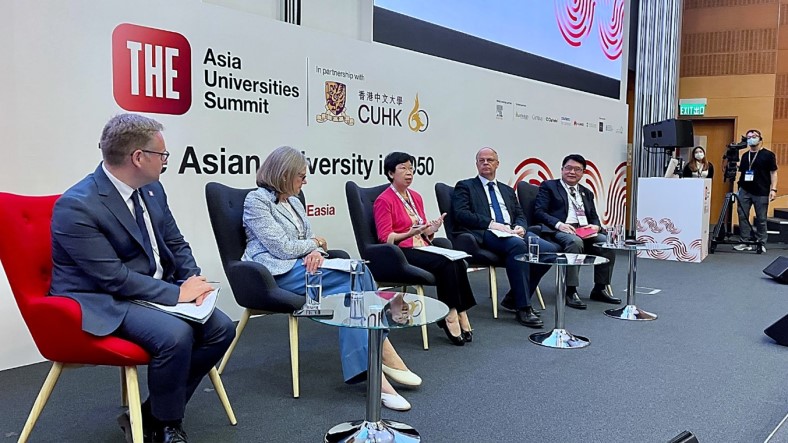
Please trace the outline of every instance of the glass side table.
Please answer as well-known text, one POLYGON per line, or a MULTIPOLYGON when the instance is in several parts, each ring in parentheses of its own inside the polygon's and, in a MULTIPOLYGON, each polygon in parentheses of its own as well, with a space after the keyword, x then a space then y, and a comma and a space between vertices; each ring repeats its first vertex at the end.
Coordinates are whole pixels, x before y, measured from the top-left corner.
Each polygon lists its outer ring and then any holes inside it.
POLYGON ((407 293, 388 291, 365 291, 358 297, 353 297, 349 294, 328 296, 323 298, 320 308, 333 310, 333 318, 311 318, 317 322, 332 326, 367 329, 369 333, 366 418, 362 420, 341 423, 333 427, 325 434, 325 443, 386 442, 420 442, 420 436, 414 428, 404 423, 381 419, 382 345, 385 331, 423 326, 443 319, 449 312, 447 305, 435 299, 407 293))

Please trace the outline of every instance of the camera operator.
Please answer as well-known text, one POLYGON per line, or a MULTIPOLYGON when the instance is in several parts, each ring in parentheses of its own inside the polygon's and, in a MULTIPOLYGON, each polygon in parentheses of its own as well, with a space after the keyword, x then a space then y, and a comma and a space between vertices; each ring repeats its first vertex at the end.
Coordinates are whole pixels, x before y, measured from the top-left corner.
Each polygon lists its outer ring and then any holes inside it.
POLYGON ((687 178, 713 178, 714 172, 713 165, 707 160, 704 148, 699 145, 692 150, 692 158, 685 166, 682 172, 682 177, 687 178))
MULTIPOLYGON (((762 139, 760 130, 752 129, 746 133, 749 150, 742 154, 739 166, 738 213, 739 218, 740 234, 743 241, 747 241, 754 237, 759 243, 762 252, 766 251, 765 245, 767 238, 766 222, 768 205, 776 196, 777 186, 777 167, 775 154, 761 146, 762 139), (755 216, 753 224, 749 224, 749 215, 752 205, 755 210, 755 216), (754 227, 755 233, 751 232, 754 227)), ((752 246, 745 244, 739 244, 733 248, 740 251, 747 250, 753 250, 752 246)))

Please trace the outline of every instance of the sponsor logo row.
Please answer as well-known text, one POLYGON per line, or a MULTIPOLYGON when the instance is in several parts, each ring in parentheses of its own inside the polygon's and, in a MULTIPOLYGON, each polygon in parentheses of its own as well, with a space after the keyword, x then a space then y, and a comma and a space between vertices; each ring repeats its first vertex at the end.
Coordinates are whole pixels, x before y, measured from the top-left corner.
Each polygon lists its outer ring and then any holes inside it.
POLYGON ((532 121, 540 123, 551 124, 581 128, 598 132, 614 132, 618 134, 624 133, 625 129, 624 125, 616 125, 606 122, 606 117, 599 117, 596 121, 580 120, 567 116, 543 114, 530 109, 527 104, 502 100, 496 100, 495 105, 495 119, 502 121, 532 121))

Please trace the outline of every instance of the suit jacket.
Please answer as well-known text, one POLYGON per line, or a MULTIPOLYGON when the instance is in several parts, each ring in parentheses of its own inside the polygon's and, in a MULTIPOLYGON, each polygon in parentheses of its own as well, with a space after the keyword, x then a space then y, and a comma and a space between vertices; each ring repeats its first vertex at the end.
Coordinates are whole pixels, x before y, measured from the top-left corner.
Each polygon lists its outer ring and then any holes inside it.
POLYGON ((287 200, 304 223, 305 238, 300 240, 296 223, 291 214, 282 204, 278 204, 274 192, 261 188, 248 193, 244 203, 243 222, 246 233, 247 245, 241 260, 261 263, 274 275, 281 275, 291 270, 298 260, 319 247, 312 238, 313 233, 301 201, 296 197, 291 197, 287 200))
MULTIPOLYGON (((483 240, 483 236, 493 218, 490 213, 490 205, 487 198, 488 192, 484 187, 478 177, 457 181, 452 198, 452 219, 454 223, 453 228, 455 234, 466 232, 471 232, 480 244, 483 240)), ((528 225, 521 207, 516 197, 514 189, 498 180, 497 185, 509 213, 511 227, 520 226, 527 230, 528 225)))
MULTIPOLYGON (((568 195, 559 179, 555 179, 542 182, 536 197, 534 209, 534 217, 536 221, 544 225, 543 231, 548 232, 556 232, 555 225, 559 222, 565 222, 568 216, 569 206, 568 195)), ((589 224, 601 226, 600 220, 595 207, 593 192, 583 185, 577 184, 578 191, 580 194, 583 202, 584 208, 589 224)))
POLYGON ((161 280, 148 275, 150 259, 142 243, 142 235, 133 215, 115 187, 99 165, 95 171, 66 191, 57 201, 54 207, 51 226, 53 267, 50 294, 68 296, 80 304, 82 312, 82 329, 94 335, 103 336, 114 332, 121 323, 132 300, 145 300, 167 305, 176 305, 179 295, 179 287, 175 282, 201 273, 194 259, 189 245, 182 236, 168 207, 166 195, 160 181, 141 187, 141 195, 149 214, 157 243, 164 273, 161 280))
MULTIPOLYGON (((373 205, 373 214, 375 222, 378 239, 379 243, 386 243, 388 237, 392 232, 399 233, 403 233, 409 231, 413 224, 411 219, 403 204, 393 189, 389 187, 378 196, 373 205)), ((423 198, 417 192, 410 189, 409 190, 411 196, 417 212, 425 223, 429 223, 424 210, 423 198)), ((398 246, 405 248, 409 248, 413 247, 413 238, 411 237, 400 242, 398 246)))

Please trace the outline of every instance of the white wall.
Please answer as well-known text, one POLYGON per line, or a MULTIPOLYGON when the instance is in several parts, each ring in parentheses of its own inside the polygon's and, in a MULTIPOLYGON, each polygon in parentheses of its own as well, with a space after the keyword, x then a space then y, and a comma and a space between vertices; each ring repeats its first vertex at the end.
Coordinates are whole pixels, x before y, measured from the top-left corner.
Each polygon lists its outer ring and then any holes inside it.
MULTIPOLYGON (((346 179, 368 186, 387 182, 378 172, 379 159, 396 149, 433 161, 433 170, 416 178, 413 188, 423 195, 429 217, 438 216, 432 185, 437 181, 449 183, 475 175, 473 155, 482 146, 496 147, 502 160, 498 178, 512 184, 520 180, 536 181, 557 176, 561 158, 571 152, 581 152, 594 164, 585 184, 594 187, 601 214, 611 220, 621 217, 623 177, 622 168, 626 152, 626 105, 619 101, 578 92, 365 41, 358 36, 367 32, 359 24, 338 26, 354 35, 323 32, 325 27, 335 31, 332 13, 345 18, 365 15, 370 2, 306 1, 302 21, 321 25, 320 14, 306 13, 310 4, 321 4, 329 27, 296 26, 267 17, 278 12, 270 2, 246 2, 256 6, 254 13, 192 0, 133 2, 109 1, 98 3, 88 0, 26 2, 20 0, 0 3, 0 47, 9 48, 6 63, 0 64, 0 121, 8 154, 0 165, 0 191, 34 195, 60 193, 94 169, 101 158, 96 144, 102 127, 111 115, 123 111, 113 97, 112 35, 118 24, 125 23, 179 33, 187 40, 191 49, 192 106, 184 115, 148 114, 164 123, 167 148, 172 154, 167 172, 162 176, 173 212, 207 277, 225 281, 208 219, 203 194, 204 183, 215 180, 235 187, 253 187, 255 171, 210 173, 203 156, 266 156, 273 148, 287 144, 304 150, 311 161, 352 160, 362 157, 373 165, 371 174, 317 169, 311 172, 305 190, 308 202, 331 213, 311 218, 314 230, 328 238, 331 247, 356 252, 343 192, 346 179), (265 82, 270 78, 299 89, 297 98, 210 87, 204 83, 204 72, 265 82), (317 123, 326 106, 325 82, 339 82, 347 87, 346 113, 354 125, 336 122, 317 123), (223 111, 206 107, 205 95, 211 93, 226 97, 269 101, 269 113, 223 111), (203 63, 208 49, 241 58, 240 70, 203 63), (369 107, 398 115, 400 125, 365 125, 369 107), (428 115, 430 124, 422 132, 408 129, 409 114, 428 115), (198 166, 186 167, 190 148, 198 155, 198 166), (383 96, 399 97, 401 102, 382 104, 383 96)), ((20 318, 4 275, 0 275, 0 336, 15 338, 0 343, 0 369, 23 365, 40 359, 20 318)), ((219 306, 236 319, 240 312, 226 285, 219 306)))

